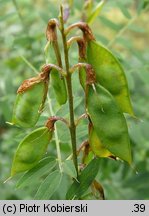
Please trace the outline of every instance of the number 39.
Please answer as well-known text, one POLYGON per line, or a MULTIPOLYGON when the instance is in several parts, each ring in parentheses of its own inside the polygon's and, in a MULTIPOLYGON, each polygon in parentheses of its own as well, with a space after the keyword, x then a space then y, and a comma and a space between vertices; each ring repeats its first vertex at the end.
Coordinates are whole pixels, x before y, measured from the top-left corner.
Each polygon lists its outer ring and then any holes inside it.
POLYGON ((134 212, 144 212, 145 210, 145 204, 134 204, 135 210, 134 208, 134 212))

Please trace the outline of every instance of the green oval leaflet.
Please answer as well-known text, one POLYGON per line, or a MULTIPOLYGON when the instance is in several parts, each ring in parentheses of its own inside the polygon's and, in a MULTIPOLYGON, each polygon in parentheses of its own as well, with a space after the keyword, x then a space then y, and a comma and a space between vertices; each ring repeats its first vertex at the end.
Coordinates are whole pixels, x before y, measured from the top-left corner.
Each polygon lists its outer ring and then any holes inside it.
POLYGON ((52 138, 52 133, 54 132, 50 131, 47 127, 42 127, 33 131, 22 140, 19 145, 17 149, 13 160, 11 172, 11 176, 13 176, 18 173, 28 170, 29 170, 34 167, 43 156, 46 151, 47 147, 49 143, 52 138))
POLYGON ((112 156, 112 153, 107 149, 105 147, 102 143, 100 139, 99 138, 99 137, 95 131, 94 128, 91 128, 90 132, 89 133, 89 144, 92 150, 96 156, 101 157, 107 157, 112 156))
POLYGON ((43 109, 47 94, 48 86, 48 79, 45 80, 40 77, 40 76, 42 73, 38 76, 24 81, 20 87, 19 87, 16 99, 13 110, 12 123, 25 128, 35 126, 43 109))
POLYGON ((128 113, 134 116, 132 106, 130 100, 127 81, 125 76, 124 71, 120 63, 110 51, 101 45, 96 42, 97 41, 90 40, 87 44, 87 60, 89 64, 91 64, 94 69, 96 73, 96 80, 113 95, 120 107, 122 111, 128 113))
POLYGON ((124 116, 112 95, 108 92, 105 88, 98 84, 96 84, 93 89, 93 87, 92 86, 88 86, 87 106, 88 112, 89 115, 93 124, 93 126, 96 132, 104 147, 107 149, 117 157, 121 158, 121 159, 126 161, 130 164, 132 160, 131 156, 130 143, 126 121, 124 116))

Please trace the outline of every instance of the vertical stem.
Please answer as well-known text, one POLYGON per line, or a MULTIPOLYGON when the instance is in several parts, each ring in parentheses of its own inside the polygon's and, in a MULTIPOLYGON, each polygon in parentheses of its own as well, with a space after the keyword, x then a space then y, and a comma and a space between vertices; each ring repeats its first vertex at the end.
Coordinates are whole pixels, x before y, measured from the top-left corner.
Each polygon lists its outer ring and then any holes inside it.
POLYGON ((60 9, 61 15, 60 14, 61 31, 62 37, 64 49, 65 63, 66 70, 67 74, 66 80, 68 92, 69 107, 70 117, 70 131, 71 139, 73 154, 73 159, 77 174, 78 177, 78 166, 77 155, 76 138, 76 128, 74 118, 74 111, 73 100, 72 85, 71 74, 69 72, 69 61, 68 54, 67 43, 66 36, 64 30, 63 12, 63 10, 62 5, 60 9))
MULTIPOLYGON (((61 173, 63 169, 62 168, 62 160, 60 148, 60 142, 58 136, 57 127, 55 124, 54 128, 55 128, 54 132, 55 138, 56 147, 57 155, 58 163, 60 171, 61 173)), ((44 50, 45 52, 46 63, 47 63, 49 62, 48 55, 50 42, 48 42, 47 45, 46 45, 44 50)), ((54 116, 54 112, 52 107, 51 102, 49 95, 49 94, 47 95, 49 108, 51 116, 54 116)))
MULTIPOLYGON (((57 155, 58 161, 60 172, 62 172, 62 161, 60 148, 60 144, 58 136, 57 128, 55 124, 54 128, 56 129, 54 130, 55 140, 56 145, 57 155)), ((52 117, 53 115, 54 117, 54 113, 52 108, 51 103, 49 96, 49 93, 48 95, 48 99, 49 109, 52 117)))

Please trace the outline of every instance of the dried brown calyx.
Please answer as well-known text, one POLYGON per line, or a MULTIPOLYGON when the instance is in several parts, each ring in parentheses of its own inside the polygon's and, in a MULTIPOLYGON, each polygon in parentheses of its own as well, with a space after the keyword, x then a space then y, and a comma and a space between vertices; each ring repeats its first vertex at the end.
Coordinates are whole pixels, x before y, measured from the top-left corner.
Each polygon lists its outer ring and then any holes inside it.
POLYGON ((66 124, 66 125, 69 129, 69 122, 65 119, 61 117, 57 116, 52 116, 50 117, 49 117, 45 125, 49 130, 54 130, 54 125, 56 121, 60 121, 66 124))
POLYGON ((86 83, 87 85, 91 85, 95 83, 96 81, 96 77, 95 72, 91 65, 89 64, 87 64, 86 67, 86 83))
POLYGON ((77 27, 78 28, 83 32, 83 36, 86 41, 93 40, 95 40, 95 38, 93 34, 91 29, 87 23, 83 22, 78 22, 76 23, 75 23, 71 25, 66 29, 65 33, 66 35, 70 33, 69 32, 73 29, 77 27))
POLYGON ((54 64, 46 64, 44 65, 43 65, 41 69, 43 73, 46 73, 44 74, 48 73, 49 74, 52 69, 54 69, 58 72, 63 76, 66 76, 67 75, 65 71, 60 67, 54 64))
POLYGON ((53 116, 49 118, 48 119, 45 125, 50 131, 54 130, 54 125, 57 120, 58 120, 56 116, 53 116))
POLYGON ((56 19, 52 19, 50 20, 49 20, 46 31, 46 36, 48 41, 53 42, 53 41, 57 41, 57 37, 56 26, 58 25, 58 21, 56 19))
POLYGON ((45 71, 42 71, 41 74, 40 72, 38 76, 30 78, 31 79, 24 80, 22 84, 20 86, 17 91, 17 93, 22 93, 29 89, 34 85, 39 83, 42 82, 48 83, 49 79, 49 70, 48 73, 45 69, 45 71))
POLYGON ((81 59, 85 59, 86 57, 86 43, 84 39, 82 38, 78 38, 77 42, 79 51, 79 58, 81 59))

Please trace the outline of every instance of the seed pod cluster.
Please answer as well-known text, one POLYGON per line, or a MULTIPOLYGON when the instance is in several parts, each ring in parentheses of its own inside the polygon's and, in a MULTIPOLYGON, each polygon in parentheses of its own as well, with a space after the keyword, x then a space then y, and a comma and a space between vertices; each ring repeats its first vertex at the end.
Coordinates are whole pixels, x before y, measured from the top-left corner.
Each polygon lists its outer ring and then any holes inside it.
POLYGON ((128 132, 127 124, 123 113, 128 113, 133 116, 134 116, 129 94, 128 86, 124 71, 121 65, 114 55, 106 48, 100 44, 97 43, 94 38, 85 37, 85 43, 80 40, 78 41, 79 51, 79 62, 85 62, 91 65, 93 69, 93 73, 95 74, 95 80, 91 83, 88 82, 88 71, 83 68, 79 68, 79 75, 80 83, 85 91, 86 99, 86 108, 89 118, 89 144, 92 151, 96 156, 103 157, 110 157, 114 158, 118 157, 130 163, 132 159, 131 160, 130 142, 128 132))

